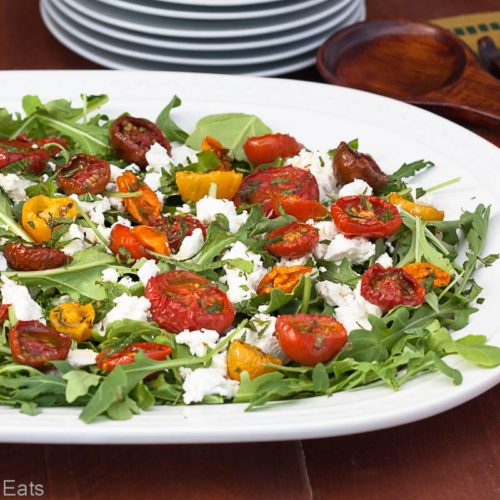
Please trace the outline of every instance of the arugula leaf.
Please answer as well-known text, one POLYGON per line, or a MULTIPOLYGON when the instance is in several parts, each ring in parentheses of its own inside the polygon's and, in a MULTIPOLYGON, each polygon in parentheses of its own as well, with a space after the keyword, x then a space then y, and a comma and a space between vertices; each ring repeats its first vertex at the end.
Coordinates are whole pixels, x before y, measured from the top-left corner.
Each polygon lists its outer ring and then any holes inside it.
POLYGON ((165 106, 156 119, 156 124, 165 135, 169 141, 178 142, 184 144, 189 135, 177 125, 172 119, 170 115, 172 110, 180 106, 182 102, 178 96, 174 95, 170 102, 165 106))
POLYGON ((225 114, 219 114, 209 115, 202 118, 197 122, 195 129, 187 139, 185 144, 195 149, 199 150, 203 139, 207 136, 211 136, 218 140, 222 145, 230 150, 234 158, 239 161, 246 161, 246 156, 243 150, 243 145, 249 137, 263 135, 271 132, 271 129, 260 120, 257 116, 240 113, 227 113, 225 114))
POLYGON ((30 242, 34 241, 32 239, 16 221, 13 214, 11 205, 8 198, 5 193, 0 190, 0 229, 1 229, 21 238, 26 241, 30 242))
POLYGON ((31 198, 37 195, 43 195, 49 197, 53 197, 57 191, 58 187, 57 183, 53 180, 50 179, 44 182, 40 182, 34 185, 30 186, 25 189, 26 195, 31 198))
POLYGON ((415 176, 419 172, 435 166, 434 162, 422 160, 418 160, 408 164, 404 164, 395 172, 389 176, 387 184, 375 193, 378 195, 388 194, 392 192, 398 192, 403 190, 407 187, 404 180, 415 176))
POLYGON ((455 343, 456 349, 459 354, 466 359, 479 366, 486 367, 495 367, 500 365, 500 347, 486 345, 486 337, 481 335, 469 335, 458 339, 455 343))
POLYGON ((67 382, 65 393, 66 399, 70 404, 80 397, 86 395, 91 387, 98 385, 101 379, 99 375, 94 374, 81 370, 73 370, 64 374, 62 378, 66 380, 67 382))
POLYGON ((353 270, 347 258, 344 258, 339 264, 321 259, 316 260, 318 268, 324 268, 327 270, 319 273, 321 280, 326 280, 337 283, 346 284, 352 287, 355 287, 361 276, 353 270))

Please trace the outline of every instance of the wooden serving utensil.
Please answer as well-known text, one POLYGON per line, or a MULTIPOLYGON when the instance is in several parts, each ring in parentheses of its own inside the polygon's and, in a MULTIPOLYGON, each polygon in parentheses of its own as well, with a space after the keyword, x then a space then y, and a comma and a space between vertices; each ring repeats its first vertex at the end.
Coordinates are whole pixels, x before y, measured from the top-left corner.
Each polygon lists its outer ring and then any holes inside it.
POLYGON ((500 126, 500 83, 480 66, 471 50, 459 39, 444 29, 431 24, 394 20, 381 20, 357 23, 340 31, 327 40, 318 51, 317 62, 319 71, 328 82, 374 92, 432 109, 439 113, 485 125, 500 126))

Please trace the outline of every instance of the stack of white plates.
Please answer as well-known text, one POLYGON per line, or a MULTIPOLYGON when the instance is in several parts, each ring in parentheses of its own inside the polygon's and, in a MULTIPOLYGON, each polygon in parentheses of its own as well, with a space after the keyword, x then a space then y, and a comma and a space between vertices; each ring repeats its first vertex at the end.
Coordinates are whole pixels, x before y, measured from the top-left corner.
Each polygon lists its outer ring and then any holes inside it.
POLYGON ((288 73, 313 64, 315 51, 330 35, 344 27, 365 19, 365 0, 41 0, 41 13, 46 26, 59 41, 83 57, 110 68, 208 72, 267 76, 288 73))

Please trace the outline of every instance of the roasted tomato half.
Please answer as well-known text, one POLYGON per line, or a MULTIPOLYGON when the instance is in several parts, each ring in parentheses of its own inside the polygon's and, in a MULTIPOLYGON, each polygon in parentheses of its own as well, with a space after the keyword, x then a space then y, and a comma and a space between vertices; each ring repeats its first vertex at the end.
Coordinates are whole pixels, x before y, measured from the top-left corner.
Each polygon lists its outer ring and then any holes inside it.
POLYGON ((119 157, 124 160, 130 163, 134 163, 144 169, 147 165, 146 154, 150 148, 154 143, 158 143, 166 149, 170 154, 171 148, 169 142, 157 125, 146 119, 133 117, 126 115, 122 115, 111 124, 109 135, 111 144, 119 157))
POLYGON ((279 257, 296 258, 302 257, 311 252, 319 240, 319 233, 317 229, 307 224, 298 222, 294 222, 286 225, 271 232, 267 235, 266 240, 275 240, 264 247, 272 254, 279 257))
POLYGON ((52 248, 41 245, 35 245, 31 246, 16 242, 11 242, 5 246, 3 252, 8 264, 11 269, 22 271, 31 271, 49 269, 60 267, 66 265, 71 261, 71 257, 67 255, 63 252, 52 248))
POLYGON ((130 258, 134 259, 147 258, 151 259, 154 258, 147 250, 164 255, 169 255, 170 253, 167 237, 161 230, 153 227, 141 225, 131 228, 121 224, 115 224, 111 230, 110 241, 110 249, 117 255, 119 255, 126 259, 130 258))
POLYGON ((162 344, 150 342, 144 342, 140 343, 134 343, 114 352, 110 352, 110 349, 105 349, 97 356, 96 361, 97 366, 104 372, 110 372, 118 365, 125 365, 130 364, 134 361, 135 357, 139 351, 144 352, 148 358, 157 361, 163 361, 170 355, 172 350, 170 346, 162 344))
POLYGON ((110 167, 108 162, 101 160, 89 155, 79 154, 74 156, 69 160, 68 164, 61 169, 56 178, 57 184, 64 193, 69 195, 74 194, 80 195, 88 193, 93 194, 99 194, 104 190, 110 179, 110 167))
POLYGON ((410 274, 403 269, 395 267, 385 268, 381 264, 376 264, 372 266, 363 274, 361 282, 361 294, 367 301, 380 307, 385 310, 389 310, 400 305, 413 306, 419 306, 425 301, 425 287, 420 283, 410 274))
POLYGON ((276 324, 276 333, 279 344, 286 355, 295 362, 311 366, 332 359, 342 348, 345 344, 347 339, 347 333, 343 325, 335 320, 330 315, 312 314, 279 315, 276 324))
POLYGON ((272 200, 275 195, 288 194, 293 194, 305 199, 314 200, 319 201, 319 190, 317 182, 314 176, 306 170, 291 166, 286 166, 282 167, 272 167, 254 172, 244 178, 233 200, 237 207, 242 204, 261 204, 263 209, 266 214, 272 213, 272 200))
POLYGON ((177 215, 173 216, 161 217, 155 220, 151 221, 152 225, 160 229, 166 233, 171 250, 176 251, 178 250, 184 238, 193 234, 195 229, 201 229, 205 239, 206 235, 206 226, 197 219, 189 215, 177 215))
POLYGON ((340 198, 332 205, 331 210, 332 217, 337 228, 344 234, 348 236, 363 236, 369 238, 388 237, 394 234, 398 230, 402 223, 402 219, 397 208, 392 204, 380 198, 373 196, 354 195, 340 198))
POLYGON ((255 166, 273 162, 277 157, 286 158, 297 155, 303 147, 294 137, 287 134, 275 133, 277 134, 269 134, 248 138, 243 147, 244 151, 249 161, 255 166))
POLYGON ((136 192, 140 191, 142 193, 138 196, 129 198, 124 198, 123 202, 128 213, 140 224, 146 224, 150 221, 159 218, 161 213, 162 205, 158 198, 148 185, 131 172, 127 171, 117 178, 117 185, 119 192, 125 193, 136 192))
POLYGON ((360 153, 353 149, 345 142, 341 142, 336 150, 333 160, 333 166, 335 178, 339 184, 346 184, 352 182, 356 179, 362 179, 375 189, 382 189, 387 183, 388 179, 387 175, 383 172, 372 157, 366 154, 360 153))
POLYGON ((229 328, 235 318, 235 310, 225 293, 218 288, 214 283, 194 273, 180 270, 166 272, 158 275, 149 280, 146 287, 145 296, 151 301, 151 313, 155 322, 161 327, 173 333, 178 333, 186 329, 197 330, 204 328, 214 330, 222 334, 229 328))
POLYGON ((326 216, 328 212, 327 208, 318 201, 315 200, 305 199, 297 195, 275 195, 272 200, 273 214, 271 215, 277 217, 280 213, 280 209, 286 214, 294 216, 300 221, 305 222, 310 219, 317 220, 321 219, 326 216))
POLYGON ((51 368, 48 362, 56 360, 66 360, 71 344, 71 338, 67 335, 56 331, 55 329, 48 327, 39 321, 33 320, 31 321, 17 321, 15 325, 9 330, 9 342, 13 358, 17 363, 30 366, 42 370, 46 370, 51 368))

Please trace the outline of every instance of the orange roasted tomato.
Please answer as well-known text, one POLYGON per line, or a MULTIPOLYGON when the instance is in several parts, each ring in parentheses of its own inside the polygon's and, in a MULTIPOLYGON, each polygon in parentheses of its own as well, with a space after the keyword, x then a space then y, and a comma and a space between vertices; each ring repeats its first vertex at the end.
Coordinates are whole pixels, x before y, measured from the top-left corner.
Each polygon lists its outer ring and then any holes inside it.
POLYGON ((437 288, 445 286, 449 284, 451 279, 451 275, 439 267, 429 263, 417 262, 405 265, 402 268, 422 284, 432 277, 433 281, 433 286, 437 288))
POLYGON ((274 289, 278 289, 286 293, 289 293, 293 291, 300 281, 301 277, 311 272, 312 268, 307 266, 297 265, 292 266, 273 266, 271 270, 262 278, 257 288, 257 293, 260 294, 270 293, 274 289))
POLYGON ((218 140, 208 135, 201 143, 201 151, 212 151, 217 157, 220 161, 217 170, 232 170, 232 165, 231 160, 229 156, 229 149, 225 148, 218 140))
POLYGON ((72 339, 78 342, 86 341, 90 338, 93 322, 95 318, 95 311, 91 303, 83 305, 77 302, 66 302, 55 307, 50 311, 49 316, 50 322, 52 327, 59 332, 69 335, 72 339))
POLYGON ((294 156, 300 152, 302 145, 293 137, 287 134, 276 133, 253 137, 247 139, 243 147, 245 153, 249 161, 255 166, 274 162, 278 157, 285 158, 294 156))
POLYGON ((162 205, 151 188, 131 172, 128 171, 117 178, 117 185, 119 192, 125 193, 141 191, 140 195, 136 197, 124 198, 123 202, 127 211, 134 219, 138 224, 146 224, 150 221, 158 218, 161 214, 162 205))
POLYGON ((104 190, 110 179, 110 168, 109 163, 89 155, 79 154, 70 159, 67 165, 62 168, 57 175, 56 180, 58 185, 63 192, 68 195, 75 194, 80 195, 88 193, 93 194, 99 194, 104 190))
POLYGON ((250 379, 253 379, 263 374, 276 371, 276 368, 265 366, 268 364, 282 365, 282 361, 274 356, 265 353, 255 346, 235 339, 229 346, 227 357, 227 364, 228 376, 233 380, 240 380, 241 373, 245 371, 248 373, 250 379))
POLYGON ((407 212, 416 217, 419 217, 426 221, 442 221, 445 215, 444 211, 439 210, 429 205, 418 204, 408 200, 402 196, 396 193, 392 193, 388 195, 388 200, 396 205, 397 205, 407 212))
POLYGON ((154 258, 148 251, 164 255, 170 255, 170 250, 167 235, 160 230, 153 227, 142 225, 131 228, 121 224, 115 224, 111 230, 110 241, 110 248, 115 254, 126 258, 139 259, 144 257, 149 259, 154 258))
POLYGON ((280 215, 280 209, 287 214, 296 217, 299 221, 304 222, 311 219, 315 220, 319 220, 323 218, 327 215, 328 211, 326 207, 316 200, 306 199, 296 195, 275 195, 272 199, 272 204, 273 212, 270 217, 276 217, 280 215))
POLYGON ((315 228, 307 224, 298 222, 293 222, 290 224, 286 225, 271 232, 267 235, 266 240, 277 240, 266 245, 265 248, 272 254, 279 257, 294 258, 302 257, 310 253, 319 240, 319 231, 315 228))

